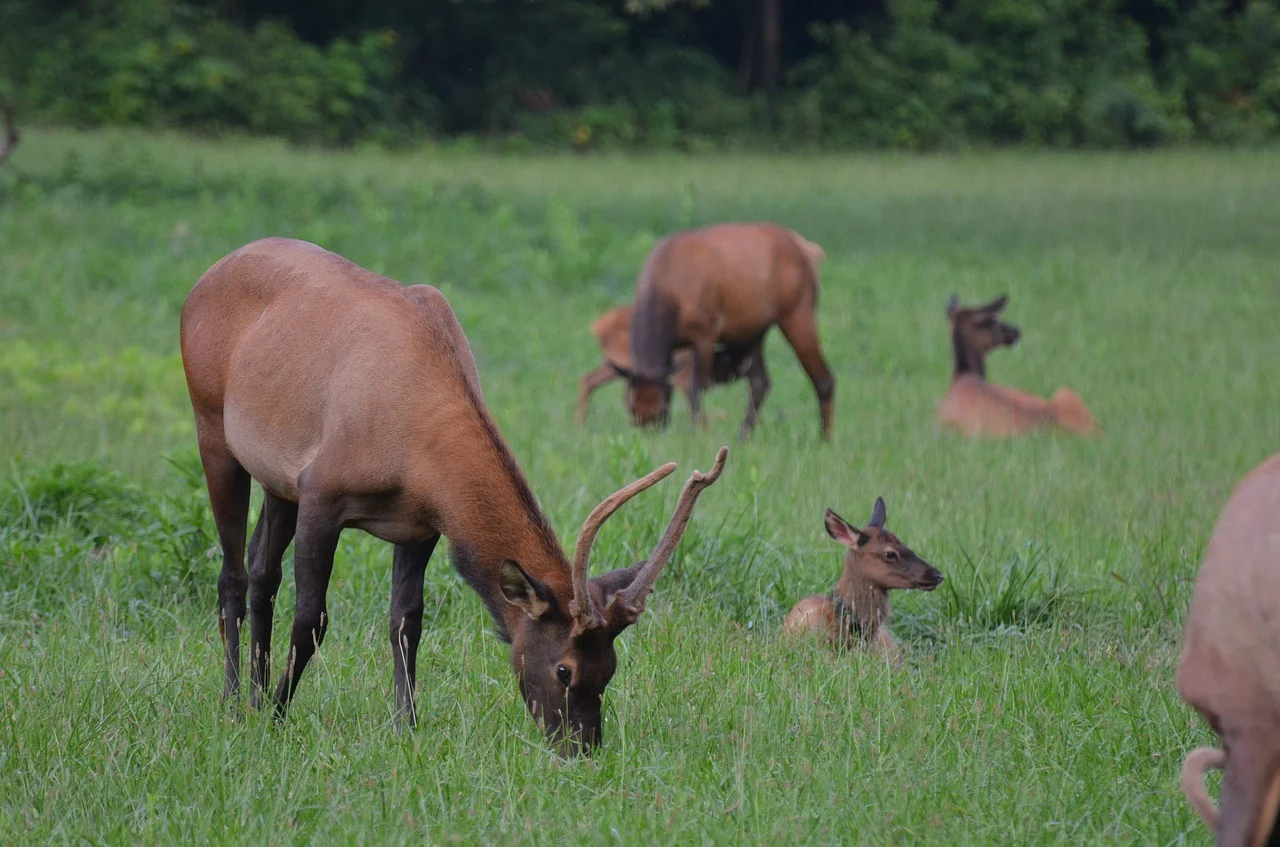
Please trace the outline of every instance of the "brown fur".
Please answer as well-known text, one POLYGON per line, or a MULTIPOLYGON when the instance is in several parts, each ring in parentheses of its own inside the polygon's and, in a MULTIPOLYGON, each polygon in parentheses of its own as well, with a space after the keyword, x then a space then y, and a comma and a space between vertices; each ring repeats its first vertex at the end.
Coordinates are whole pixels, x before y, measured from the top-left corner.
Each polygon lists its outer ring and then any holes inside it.
MULTIPOLYGON (((574 420, 581 424, 585 422, 591 397, 596 390, 632 370, 630 324, 633 308, 630 304, 610 309, 590 324, 591 333, 595 336, 603 354, 604 363, 582 376, 574 420)), ((750 356, 736 357, 726 350, 718 350, 714 357, 712 379, 713 384, 724 384, 732 382, 746 375, 752 364, 750 356)), ((669 381, 688 398, 692 409, 692 371, 693 353, 690 348, 673 353, 673 370, 669 381)))
POLYGON ((1006 437, 1020 435, 1039 428, 1053 428, 1081 435, 1100 434, 1098 425, 1078 395, 1068 388, 1061 388, 1048 400, 1013 388, 996 385, 987 381, 985 373, 985 357, 994 348, 1014 345, 1020 337, 1019 329, 995 317, 1008 301, 1003 295, 992 303, 976 308, 960 308, 953 297, 946 311, 951 324, 955 363, 950 387, 937 406, 936 419, 940 425, 955 429, 967 437, 1006 437))
MULTIPOLYGON (((326 593, 340 530, 359 528, 394 544, 391 624, 397 708, 412 723, 416 654, 421 632, 423 573, 441 534, 450 539, 458 570, 485 603, 512 649, 512 663, 529 709, 556 741, 589 748, 600 739, 600 698, 617 665, 612 640, 631 623, 666 560, 663 556, 586 581, 587 554, 597 526, 624 501, 673 471, 670 463, 609 499, 587 520, 572 567, 483 401, 480 381, 468 342, 445 297, 429 285, 404 286, 307 242, 272 237, 251 243, 216 262, 193 287, 181 314, 181 348, 203 466, 224 555, 219 584, 220 628, 226 643, 225 696, 238 694, 240 675, 239 630, 248 608, 251 618, 251 674, 254 704, 259 704, 267 681, 273 608, 283 553, 295 538, 296 611, 289 658, 273 698, 282 716, 308 661, 323 640, 328 622, 326 593), (267 493, 244 567, 244 547, 251 477, 259 481, 267 493), (612 600, 617 608, 608 617, 597 612, 612 600)), ((668 534, 678 540, 693 501, 684 495, 668 534)))
POLYGON ((1236 486, 1213 530, 1194 587, 1176 679, 1177 687, 1183 699, 1199 711, 1222 740, 1223 751, 1192 750, 1184 766, 1183 785, 1190 801, 1216 835, 1219 847, 1255 847, 1280 843, 1280 575, 1280 454, 1276 454, 1248 473, 1236 486), (1214 807, 1203 786, 1203 773, 1208 767, 1224 767, 1221 813, 1214 807))
POLYGON ((765 337, 774 324, 780 328, 811 380, 818 397, 823 438, 830 436, 834 379, 822 355, 817 331, 818 265, 823 255, 821 248, 789 229, 768 223, 727 223, 676 233, 658 243, 647 258, 636 284, 631 330, 633 367, 628 372, 627 407, 636 425, 667 424, 674 353, 687 348, 693 351, 693 383, 689 398, 694 420, 704 424, 699 395, 711 385, 717 345, 741 360, 751 359, 747 374, 752 391, 740 434, 744 438, 753 430, 770 383, 763 355, 765 337))
POLYGON ((901 658, 901 650, 888 627, 891 614, 888 590, 913 588, 931 591, 943 581, 942 573, 922 559, 884 527, 886 516, 883 500, 878 497, 870 519, 865 529, 857 530, 829 508, 824 516, 827 533, 846 547, 842 573, 834 589, 828 595, 812 595, 797 602, 784 621, 783 631, 790 635, 817 635, 832 644, 851 648, 863 646, 897 663, 901 658))

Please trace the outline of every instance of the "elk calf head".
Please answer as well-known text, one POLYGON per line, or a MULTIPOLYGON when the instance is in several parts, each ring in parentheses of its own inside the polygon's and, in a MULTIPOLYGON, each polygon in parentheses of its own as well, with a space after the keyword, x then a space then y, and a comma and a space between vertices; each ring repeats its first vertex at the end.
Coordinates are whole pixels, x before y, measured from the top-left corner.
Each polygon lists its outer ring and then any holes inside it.
POLYGON ((699 494, 719 478, 729 451, 722 446, 709 473, 694 472, 685 485, 668 528, 648 559, 590 579, 587 575, 590 551, 596 534, 606 519, 631 497, 669 475, 676 467, 671 462, 609 497, 587 517, 577 541, 572 564, 573 598, 566 609, 559 604, 554 593, 511 559, 504 561, 500 574, 500 587, 504 599, 524 612, 520 625, 511 630, 512 660, 521 693, 531 713, 563 753, 576 748, 588 752, 601 742, 601 708, 603 694, 617 667, 614 639, 637 620, 645 608, 646 598, 682 536, 699 494))
POLYGON ((981 374, 985 357, 990 351, 1003 346, 1013 346, 1020 339, 1020 330, 1011 324, 1001 321, 998 316, 1008 303, 1008 295, 1002 295, 982 306, 970 308, 960 306, 956 296, 952 295, 947 305, 947 315, 952 327, 952 338, 955 349, 958 371, 967 367, 981 374))
POLYGON ((637 376, 628 372, 622 372, 623 377, 629 379, 624 401, 634 424, 639 427, 649 427, 666 428, 669 422, 669 414, 672 386, 667 379, 650 379, 637 376))
POLYGON ((831 537, 845 546, 844 576, 856 576, 880 589, 919 589, 931 591, 943 581, 943 576, 939 570, 921 558, 896 536, 885 528, 886 512, 884 501, 878 497, 867 525, 862 529, 856 529, 831 509, 826 509, 824 517, 826 530, 831 537))

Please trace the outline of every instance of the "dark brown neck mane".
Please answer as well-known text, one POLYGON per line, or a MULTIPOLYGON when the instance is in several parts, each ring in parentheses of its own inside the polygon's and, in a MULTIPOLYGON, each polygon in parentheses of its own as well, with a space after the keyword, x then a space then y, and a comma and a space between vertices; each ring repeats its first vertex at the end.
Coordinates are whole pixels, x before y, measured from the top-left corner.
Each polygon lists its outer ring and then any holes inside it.
POLYGON ((634 375, 641 380, 654 381, 665 381, 670 374, 672 345, 675 337, 677 312, 675 305, 652 286, 648 286, 638 294, 631 321, 631 338, 634 375))
POLYGON ((572 593, 570 566, 554 530, 544 514, 524 476, 485 408, 472 401, 478 414, 477 449, 468 454, 481 458, 487 468, 459 479, 455 495, 444 500, 465 505, 452 514, 442 515, 445 535, 450 541, 453 566, 485 603, 503 640, 509 640, 510 621, 523 613, 501 597, 496 576, 503 560, 510 557, 554 594, 566 613, 572 593))
POLYGON ((887 590, 875 585, 850 569, 846 569, 832 593, 832 598, 843 622, 847 615, 851 616, 851 620, 855 627, 855 633, 867 640, 872 639, 889 618, 890 612, 887 590))
POLYGON ((985 355, 971 348, 963 337, 962 329, 955 327, 952 332, 952 339, 954 355, 954 361, 953 378, 971 374, 985 380, 985 355))

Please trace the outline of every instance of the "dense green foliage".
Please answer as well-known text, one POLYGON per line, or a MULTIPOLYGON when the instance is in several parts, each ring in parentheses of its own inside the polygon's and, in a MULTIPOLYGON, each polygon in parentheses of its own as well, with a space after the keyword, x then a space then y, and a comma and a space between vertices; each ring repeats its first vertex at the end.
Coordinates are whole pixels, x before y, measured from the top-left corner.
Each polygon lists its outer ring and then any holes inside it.
MULTIPOLYGON (((1161 844, 1209 841, 1176 787, 1181 755, 1211 734, 1173 692, 1173 671, 1193 574, 1216 515, 1236 479, 1280 445, 1275 358, 1278 164, 1275 153, 1018 154, 947 157, 491 157, 454 151, 410 154, 295 152, 276 142, 203 143, 125 133, 32 133, 0 180, 0 777, 2 843, 664 843, 1161 844), (225 715, 214 597, 218 560, 178 352, 178 309, 195 279, 226 251, 268 233, 309 238, 405 282, 433 282, 448 296, 476 352, 487 401, 553 523, 567 542, 602 495, 666 460, 680 461, 677 476, 639 497, 605 526, 596 546, 599 571, 644 556, 665 523, 683 476, 732 443, 726 475, 705 496, 641 623, 621 638, 620 669, 605 699, 605 746, 591 762, 555 761, 529 718, 481 603, 438 554, 427 574, 427 625, 420 668, 423 726, 403 736, 392 729, 388 546, 356 531, 344 533, 330 593, 331 631, 285 725, 225 715), (670 432, 638 434, 627 425, 617 385, 600 390, 586 427, 571 424, 577 377, 599 362, 587 322, 627 296, 643 256, 659 236, 679 227, 748 216, 791 224, 826 248, 819 328, 838 379, 834 443, 819 444, 813 392, 782 339, 768 341, 774 387, 752 442, 733 444, 746 387, 711 391, 709 429, 695 432, 679 400, 670 432), (861 520, 882 493, 893 529, 948 577, 937 593, 895 596, 895 631, 910 651, 906 668, 783 641, 777 630, 790 603, 835 581, 841 553, 821 529, 824 505, 861 520), (930 416, 951 368, 943 305, 952 292, 971 302, 1006 291, 1022 343, 990 360, 991 377, 1043 394, 1068 384, 1085 398, 1106 431, 1098 441, 1041 435, 1009 443, 967 443, 935 431, 930 416)), ((293 612, 288 560, 275 631, 280 657, 293 612)))
POLYGON ((1280 134, 1280 0, 861 0, 849 3, 707 0, 688 2, 553 0, 456 0, 452 2, 249 0, 12 0, 0 8, 0 83, 31 118, 64 124, 161 126, 245 131, 310 142, 407 141, 424 136, 484 135, 514 146, 708 148, 731 146, 932 149, 994 144, 1143 147, 1188 141, 1254 143, 1280 134), (766 7, 778 11, 774 26, 762 24, 766 7))

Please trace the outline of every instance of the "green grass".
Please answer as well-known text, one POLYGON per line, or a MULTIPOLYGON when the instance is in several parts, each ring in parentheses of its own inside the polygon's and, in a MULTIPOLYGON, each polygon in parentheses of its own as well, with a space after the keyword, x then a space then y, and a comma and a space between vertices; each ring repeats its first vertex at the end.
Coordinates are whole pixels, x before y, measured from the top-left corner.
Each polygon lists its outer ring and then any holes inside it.
MULTIPOLYGON (((1280 444, 1276 327, 1280 325, 1280 153, 1029 154, 920 157, 500 158, 440 149, 407 154, 294 152, 270 143, 32 131, 0 178, 0 634, 0 841, 124 843, 678 843, 1163 844, 1210 841, 1176 788, 1182 753, 1211 736, 1172 688, 1182 621, 1199 556, 1232 484, 1280 444), (427 577, 427 624, 419 671, 422 726, 406 735, 392 729, 388 546, 356 532, 344 534, 330 595, 333 627, 283 726, 258 713, 235 721, 223 709, 214 584, 218 568, 177 347, 178 311, 191 284, 225 252, 269 233, 308 238, 405 283, 430 282, 446 293, 473 343, 490 408, 566 545, 591 507, 620 484, 674 458, 678 476, 629 504, 600 534, 596 570, 631 562, 655 543, 685 476, 731 443, 726 475, 705 497, 644 618, 620 640, 620 669, 606 696, 605 747, 589 762, 556 760, 523 709, 507 659, 479 602, 438 553, 427 577), (599 360, 586 323, 628 296, 642 257, 663 232, 722 219, 769 219, 795 227, 827 250, 820 315, 823 345, 837 375, 835 440, 820 444, 812 389, 780 336, 767 347, 775 386, 752 442, 734 443, 746 386, 716 389, 707 432, 693 430, 681 398, 668 433, 638 434, 627 425, 617 384, 599 391, 585 428, 571 424, 578 377, 599 360), (825 505, 859 522, 883 494, 892 530, 949 577, 938 593, 895 595, 895 630, 909 651, 905 668, 780 640, 778 626, 793 601, 833 584, 842 558, 821 527, 825 505), (1099 441, 1041 435, 1010 443, 965 443, 934 430, 931 414, 950 376, 944 305, 952 291, 969 303, 1007 291, 1023 343, 991 358, 991 377, 1045 395, 1066 384, 1081 393, 1106 431, 1099 441)), ((278 656, 292 616, 292 578, 286 575, 276 624, 278 656)))

